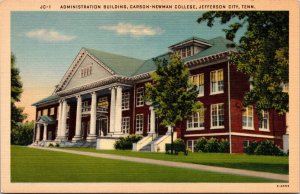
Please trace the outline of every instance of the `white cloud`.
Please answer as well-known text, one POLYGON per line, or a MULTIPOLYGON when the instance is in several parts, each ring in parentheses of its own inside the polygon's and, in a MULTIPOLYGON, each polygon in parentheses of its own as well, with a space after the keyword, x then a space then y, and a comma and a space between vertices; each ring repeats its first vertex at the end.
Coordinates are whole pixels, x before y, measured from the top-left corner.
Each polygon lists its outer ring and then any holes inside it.
POLYGON ((76 36, 72 36, 63 34, 59 32, 53 30, 43 29, 37 29, 30 31, 26 33, 25 32, 25 36, 29 38, 36 39, 42 42, 68 42, 76 38, 76 36))
POLYGON ((143 24, 139 25, 135 25, 128 23, 123 23, 121 22, 116 25, 111 25, 99 26, 100 29, 106 29, 104 30, 114 31, 119 34, 122 35, 130 35, 136 37, 149 36, 153 36, 159 34, 160 34, 164 31, 161 28, 157 27, 148 26, 143 24))

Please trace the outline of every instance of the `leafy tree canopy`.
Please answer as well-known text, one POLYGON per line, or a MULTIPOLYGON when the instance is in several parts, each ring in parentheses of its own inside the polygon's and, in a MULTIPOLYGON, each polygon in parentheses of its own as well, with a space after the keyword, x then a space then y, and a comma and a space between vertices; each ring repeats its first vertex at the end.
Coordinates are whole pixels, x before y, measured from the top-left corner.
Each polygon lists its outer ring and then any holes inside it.
POLYGON ((23 114, 23 108, 17 107, 15 104, 15 103, 20 101, 21 95, 23 91, 22 86, 23 86, 21 80, 20 73, 15 63, 16 61, 16 59, 13 53, 11 55, 11 128, 15 128, 17 127, 17 123, 22 122, 25 118, 26 120, 26 116, 27 115, 23 114))
POLYGON ((288 113, 288 93, 283 90, 283 84, 288 84, 288 66, 289 64, 288 59, 289 55, 288 51, 289 29, 289 13, 286 11, 267 11, 249 12, 243 11, 229 12, 223 11, 219 12, 215 11, 210 11, 203 14, 198 20, 199 23, 206 22, 209 27, 213 26, 217 19, 222 25, 233 21, 237 21, 230 24, 228 28, 224 30, 227 39, 233 40, 235 38, 237 31, 243 27, 247 27, 247 30, 243 36, 239 39, 239 44, 230 46, 236 47, 239 54, 233 54, 230 59, 231 62, 236 65, 238 70, 250 76, 253 89, 245 94, 243 105, 246 106, 255 103, 259 113, 263 110, 274 109, 280 114, 288 113))
POLYGON ((177 122, 181 121, 189 116, 200 108, 202 104, 196 101, 197 96, 198 92, 196 88, 189 80, 189 71, 184 65, 179 54, 177 53, 171 55, 169 60, 162 60, 154 59, 157 69, 151 76, 153 81, 152 83, 146 83, 146 99, 152 102, 152 104, 156 113, 161 120, 161 123, 166 126, 175 126, 177 122))

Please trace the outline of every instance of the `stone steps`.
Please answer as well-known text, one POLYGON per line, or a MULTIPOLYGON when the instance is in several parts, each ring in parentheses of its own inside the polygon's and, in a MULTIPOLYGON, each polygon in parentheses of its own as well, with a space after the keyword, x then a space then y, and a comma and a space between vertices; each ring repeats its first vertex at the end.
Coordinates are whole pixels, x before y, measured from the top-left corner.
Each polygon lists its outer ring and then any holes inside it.
POLYGON ((138 151, 143 152, 151 152, 151 144, 155 143, 156 141, 162 137, 162 135, 160 135, 158 136, 151 141, 151 142, 146 145, 141 149, 138 151))

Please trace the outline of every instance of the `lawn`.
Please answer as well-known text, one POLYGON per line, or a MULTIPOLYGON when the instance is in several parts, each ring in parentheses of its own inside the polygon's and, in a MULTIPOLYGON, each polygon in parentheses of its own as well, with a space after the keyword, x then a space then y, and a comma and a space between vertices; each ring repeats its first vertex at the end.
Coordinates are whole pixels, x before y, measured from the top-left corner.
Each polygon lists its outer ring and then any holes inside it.
POLYGON ((163 153, 139 152, 134 152, 130 150, 97 150, 94 148, 63 148, 68 149, 83 151, 103 153, 136 157, 146 158, 179 162, 183 162, 190 163, 207 165, 224 167, 257 171, 277 173, 280 174, 288 174, 289 168, 288 157, 284 156, 260 156, 256 155, 236 154, 212 153, 193 153, 189 152, 188 156, 183 155, 182 153, 178 155, 171 155, 163 153))
POLYGON ((73 154, 49 151, 17 146, 11 146, 11 181, 14 182, 283 182, 274 180, 252 177, 232 175, 202 171, 146 164, 99 158, 73 154))

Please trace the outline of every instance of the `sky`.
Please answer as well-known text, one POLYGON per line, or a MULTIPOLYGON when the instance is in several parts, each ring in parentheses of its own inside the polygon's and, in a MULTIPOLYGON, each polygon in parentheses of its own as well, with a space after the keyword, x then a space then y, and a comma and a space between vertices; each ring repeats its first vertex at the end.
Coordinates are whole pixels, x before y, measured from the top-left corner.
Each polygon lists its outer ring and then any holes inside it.
MULTIPOLYGON (((225 33, 221 30, 227 27, 218 23, 211 28, 207 27, 205 23, 198 24, 196 20, 201 16, 203 12, 196 12, 12 12, 11 17, 11 51, 16 55, 16 66, 19 68, 23 85, 23 91, 21 101, 18 106, 26 108, 23 111, 28 114, 27 120, 34 120, 35 108, 31 104, 52 94, 54 88, 60 81, 82 47, 90 48, 113 53, 141 59, 149 59, 164 53, 168 51, 168 47, 175 43, 194 36, 206 39, 210 39, 219 36, 225 37, 225 33)), ((237 36, 237 40, 243 32, 242 29, 237 36)))

